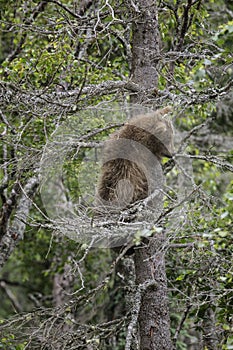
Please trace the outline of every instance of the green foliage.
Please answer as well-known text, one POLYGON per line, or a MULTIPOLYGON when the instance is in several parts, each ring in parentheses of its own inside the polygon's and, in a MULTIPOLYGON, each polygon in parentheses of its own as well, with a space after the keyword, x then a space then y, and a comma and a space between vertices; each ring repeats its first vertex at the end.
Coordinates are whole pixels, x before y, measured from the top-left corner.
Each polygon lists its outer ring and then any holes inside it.
MULTIPOLYGON (((138 15, 137 6, 130 13, 125 2, 101 1, 87 9, 84 16, 78 16, 77 2, 71 1, 49 2, 37 14, 35 10, 40 1, 1 1, 0 46, 0 78, 3 89, 3 115, 0 119, 0 131, 1 141, 0 160, 3 165, 0 170, 0 180, 4 183, 7 171, 8 178, 1 194, 0 205, 4 207, 6 195, 10 195, 16 182, 23 186, 38 167, 45 145, 63 125, 73 125, 73 131, 79 141, 99 142, 107 138, 115 129, 100 130, 110 123, 124 121, 126 116, 113 110, 115 99, 129 101, 127 89, 95 91, 98 84, 110 81, 127 80, 130 76, 132 23, 138 15), (100 106, 107 101, 111 102, 111 108, 95 113, 81 112, 83 107, 100 106), (68 94, 66 99, 61 99, 62 94, 68 94), (84 94, 81 89, 89 87, 84 94)), ((182 191, 189 197, 183 202, 177 185, 182 169, 176 166, 167 176, 168 194, 165 203, 165 210, 175 207, 159 226, 145 228, 136 233, 134 243, 139 247, 143 237, 150 237, 161 231, 161 225, 167 229, 169 243, 168 250, 167 269, 171 306, 172 331, 174 335, 186 311, 186 319, 177 341, 177 349, 182 350, 198 341, 203 330, 203 321, 209 307, 214 311, 216 324, 223 334, 219 346, 224 350, 233 348, 232 316, 233 312, 232 236, 233 190, 232 175, 210 161, 195 159, 191 163, 192 170, 190 184, 182 191)), ((158 94, 154 100, 155 105, 175 102, 176 128, 186 133, 203 123, 220 136, 232 137, 232 94, 229 94, 232 71, 233 23, 229 13, 233 12, 232 4, 223 0, 202 2, 197 0, 190 9, 186 19, 187 0, 159 2, 159 24, 162 42, 161 52, 155 53, 154 61, 159 59, 158 94), (165 100, 163 93, 169 97, 169 101, 165 100)), ((45 210, 39 192, 34 199, 23 241, 18 245, 2 273, 3 280, 8 282, 10 290, 20 303, 24 312, 33 310, 35 303, 42 308, 52 308, 54 304, 54 276, 65 274, 66 265, 70 266, 73 275, 72 290, 65 295, 76 302, 75 311, 70 306, 67 311, 72 312, 80 324, 93 325, 96 349, 101 344, 102 349, 123 349, 125 344, 125 323, 117 330, 116 341, 106 346, 106 333, 113 340, 115 329, 105 324, 113 313, 112 308, 121 305, 125 289, 114 285, 114 275, 108 276, 112 262, 111 252, 102 249, 86 251, 87 246, 57 235, 46 216, 45 210), (103 323, 102 338, 98 336, 97 323, 103 323), (109 280, 98 288, 105 279, 109 280)), ((85 147, 80 151, 76 143, 70 147, 63 165, 64 185, 68 189, 70 198, 84 205, 92 203, 99 170, 99 155, 97 149, 85 147)), ((232 150, 219 153, 217 145, 197 143, 190 138, 185 151, 188 155, 215 155, 232 163, 232 150)), ((28 344, 19 342, 12 329, 0 338, 0 349, 22 350, 28 344)), ((15 312, 12 302, 1 289, 1 303, 0 317, 6 319, 15 312)), ((122 317, 122 309, 116 311, 116 317, 122 317)), ((11 223, 15 213, 15 206, 11 215, 11 223)), ((64 127, 60 135, 64 136, 66 131, 64 127)))
MULTIPOLYGON (((232 330, 231 326, 233 309, 232 300, 233 277, 232 270, 232 250, 233 248, 231 236, 233 218, 232 213, 233 205, 232 188, 232 182, 226 191, 224 198, 224 206, 215 206, 211 208, 211 213, 202 206, 199 212, 197 207, 200 207, 200 202, 194 204, 194 208, 189 210, 191 214, 187 225, 179 234, 179 236, 174 242, 178 242, 185 247, 174 249, 169 260, 169 272, 171 287, 175 286, 171 300, 176 296, 176 302, 180 299, 180 303, 178 307, 185 309, 185 303, 190 306, 192 311, 190 315, 197 327, 201 330, 202 321, 205 316, 207 310, 210 304, 216 313, 216 322, 221 326, 224 331, 224 344, 231 344, 232 334, 232 330), (183 300, 183 294, 187 295, 189 302, 183 300)), ((181 331, 182 337, 186 337, 186 327, 181 331)), ((179 349, 182 349, 182 345, 180 345, 179 349)))
POLYGON ((26 345, 27 345, 27 342, 25 342, 21 344, 14 345, 14 338, 15 338, 13 334, 7 337, 1 338, 0 341, 0 349, 9 350, 24 350, 26 345))

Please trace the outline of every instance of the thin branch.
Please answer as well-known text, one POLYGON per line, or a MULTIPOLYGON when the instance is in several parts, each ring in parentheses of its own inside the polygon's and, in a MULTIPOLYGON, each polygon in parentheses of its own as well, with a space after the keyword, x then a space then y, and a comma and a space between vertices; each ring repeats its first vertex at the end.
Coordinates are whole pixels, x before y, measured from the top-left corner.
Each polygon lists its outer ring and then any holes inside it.
POLYGON ((77 14, 72 11, 66 6, 60 2, 56 0, 48 0, 48 2, 53 3, 57 5, 67 12, 71 15, 77 19, 80 19, 81 16, 77 14))
POLYGON ((176 346, 176 343, 180 332, 185 321, 192 306, 191 305, 187 305, 185 311, 184 309, 183 315, 176 329, 175 334, 173 339, 174 347, 176 346))
POLYGON ((192 159, 197 159, 202 160, 213 163, 214 164, 217 166, 229 171, 233 172, 233 165, 232 165, 228 162, 221 159, 215 156, 211 155, 196 155, 180 154, 176 154, 176 157, 182 157, 192 159))
POLYGON ((1 287, 9 299, 13 306, 16 312, 19 313, 23 311, 21 305, 14 294, 12 292, 7 286, 7 284, 4 280, 0 281, 0 289, 1 287))

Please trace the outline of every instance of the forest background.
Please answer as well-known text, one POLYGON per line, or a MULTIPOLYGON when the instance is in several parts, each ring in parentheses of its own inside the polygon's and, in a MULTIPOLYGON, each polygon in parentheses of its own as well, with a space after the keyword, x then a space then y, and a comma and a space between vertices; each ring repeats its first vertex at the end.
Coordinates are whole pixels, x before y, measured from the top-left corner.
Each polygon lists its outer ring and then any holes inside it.
MULTIPOLYGON (((0 267, 0 348, 16 350, 27 349, 179 349, 233 349, 233 277, 232 264, 233 168, 232 164, 233 148, 233 1, 215 1, 189 0, 156 1, 146 0, 21 1, 1 0, 0 5, 0 159, 0 267), (125 255, 127 249, 117 253, 109 249, 92 248, 90 241, 75 239, 69 232, 72 228, 66 214, 71 202, 79 203, 76 223, 82 230, 82 236, 92 237, 93 232, 123 232, 129 228, 120 222, 103 224, 94 229, 93 219, 85 204, 92 202, 94 187, 98 177, 99 161, 98 151, 103 140, 123 123, 133 107, 132 102, 151 110, 169 105, 173 107, 172 119, 174 123, 176 156, 171 160, 162 161, 167 183, 164 192, 164 208, 159 219, 153 223, 145 220, 133 237, 133 243, 138 249, 133 256, 125 255), (55 138, 65 134, 67 124, 73 126, 73 136, 65 146, 62 174, 51 194, 52 214, 41 189, 41 159, 49 152, 55 138), (146 262, 138 252, 142 246, 156 270, 151 276, 140 276, 139 265, 146 262), (157 244, 152 254, 145 241, 157 244), (162 337, 155 339, 156 327, 162 337)), ((51 172, 56 173, 57 168, 53 165, 51 172)), ((52 165, 56 161, 49 156, 52 165)))

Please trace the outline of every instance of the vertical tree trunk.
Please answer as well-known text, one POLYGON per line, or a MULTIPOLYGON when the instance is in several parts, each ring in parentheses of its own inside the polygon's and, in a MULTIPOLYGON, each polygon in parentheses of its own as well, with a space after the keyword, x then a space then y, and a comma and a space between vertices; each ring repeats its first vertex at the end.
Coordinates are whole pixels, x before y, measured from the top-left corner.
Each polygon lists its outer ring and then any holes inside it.
POLYGON ((132 80, 140 85, 142 89, 141 93, 136 95, 131 96, 131 102, 136 103, 145 102, 145 96, 142 92, 146 89, 156 89, 158 81, 158 72, 157 68, 160 49, 160 38, 158 26, 158 18, 156 1, 152 0, 137 0, 135 10, 136 10, 135 15, 136 19, 133 24, 132 47, 132 67, 131 72, 132 80))
POLYGON ((136 281, 137 285, 148 285, 148 287, 141 289, 145 291, 141 299, 141 303, 138 321, 139 321, 140 339, 140 348, 144 350, 150 350, 154 349, 159 350, 172 350, 172 344, 170 338, 170 321, 168 305, 167 290, 167 282, 165 266, 165 254, 164 250, 165 238, 165 234, 161 233, 149 241, 147 247, 141 248, 135 250, 135 259, 136 281))
MULTIPOLYGON (((141 303, 138 317, 140 344, 140 349, 147 350, 171 350, 172 346, 170 334, 170 321, 167 294, 167 283, 165 265, 165 256, 164 249, 165 233, 152 237, 147 246, 135 250, 135 263, 136 281, 142 288, 141 303)), ((158 16, 157 12, 156 1, 152 0, 138 0, 135 4, 135 8, 136 20, 133 27, 132 48, 132 80, 142 87, 142 93, 139 95, 131 97, 131 102, 145 102, 145 97, 143 94, 143 90, 148 89, 156 89, 158 81, 158 60, 155 58, 159 56, 160 46, 160 39, 158 25, 158 16)))

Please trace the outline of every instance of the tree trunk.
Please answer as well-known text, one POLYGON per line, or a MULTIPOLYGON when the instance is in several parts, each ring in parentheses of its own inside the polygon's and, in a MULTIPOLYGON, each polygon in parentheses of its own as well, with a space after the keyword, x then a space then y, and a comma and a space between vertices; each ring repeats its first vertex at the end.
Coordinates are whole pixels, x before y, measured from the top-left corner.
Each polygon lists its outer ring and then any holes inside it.
POLYGON ((165 266, 165 254, 164 250, 165 238, 165 234, 162 233, 151 239, 146 247, 135 249, 135 259, 136 281, 137 285, 145 286, 145 288, 141 288, 144 292, 141 297, 141 302, 138 320, 139 324, 140 340, 140 349, 147 350, 172 350, 172 345, 170 335, 170 322, 167 292, 167 282, 165 266))
MULTIPOLYGON (((142 248, 135 249, 135 264, 136 282, 141 291, 140 306, 138 318, 139 327, 140 349, 147 350, 171 350, 172 346, 170 332, 170 320, 167 293, 167 283, 165 265, 165 254, 164 249, 165 237, 165 233, 158 234, 153 238, 151 238, 148 244, 142 248)), ((132 80, 141 86, 142 93, 135 95, 131 97, 131 102, 146 102, 146 97, 143 93, 143 91, 156 89, 158 82, 158 59, 160 48, 160 38, 158 26, 158 16, 157 12, 156 1, 152 0, 137 0, 135 7, 136 20, 133 27, 132 48, 132 80)))
POLYGON ((135 15, 136 19, 133 24, 132 47, 132 64, 131 73, 132 81, 140 85, 142 89, 141 92, 131 96, 131 102, 136 103, 145 102, 145 96, 144 91, 150 89, 156 91, 158 80, 158 72, 157 68, 158 64, 158 58, 160 50, 160 38, 158 26, 158 17, 156 1, 152 0, 138 0, 135 9, 135 15))

